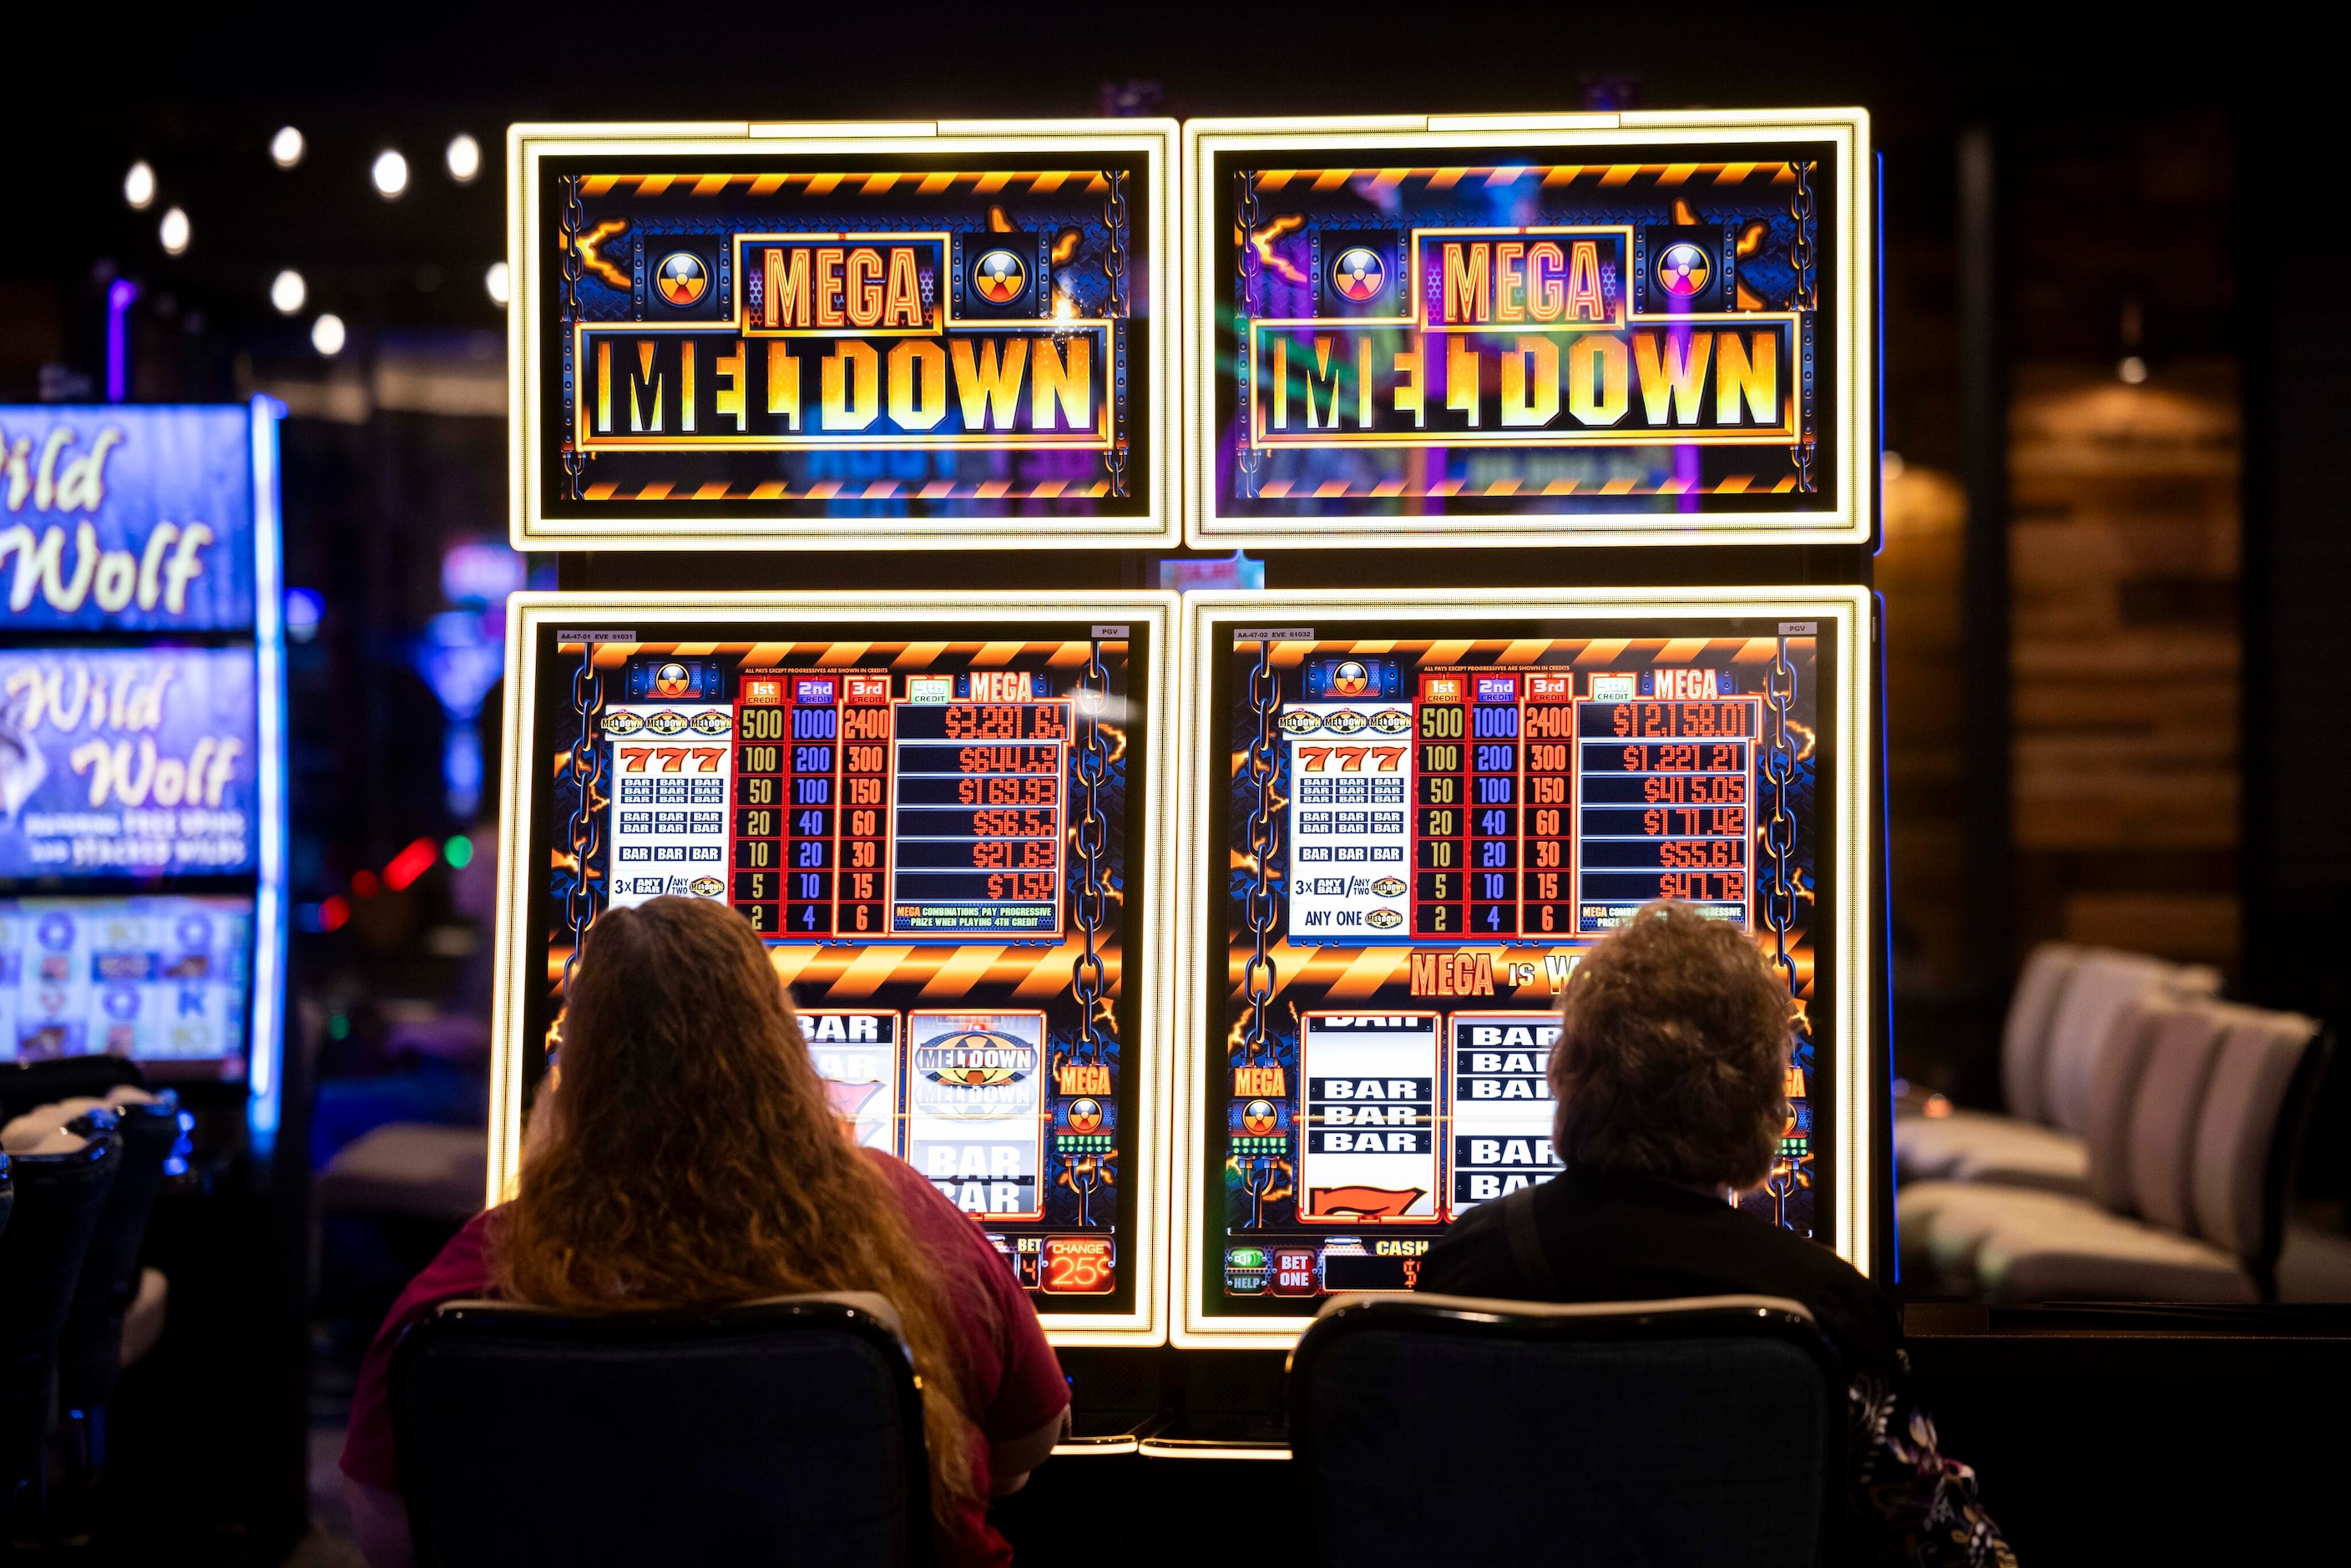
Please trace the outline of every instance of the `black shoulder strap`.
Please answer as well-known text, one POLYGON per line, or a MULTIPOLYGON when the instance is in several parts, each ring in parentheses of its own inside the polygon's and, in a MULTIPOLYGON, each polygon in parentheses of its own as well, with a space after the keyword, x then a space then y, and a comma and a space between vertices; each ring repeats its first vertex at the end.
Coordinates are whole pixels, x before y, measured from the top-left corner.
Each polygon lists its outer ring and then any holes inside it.
POLYGON ((1538 1186, 1529 1185, 1499 1200, 1503 1212, 1510 1249, 1521 1278, 1528 1286, 1548 1296, 1557 1292, 1557 1281, 1540 1235, 1533 1212, 1533 1201, 1538 1186))

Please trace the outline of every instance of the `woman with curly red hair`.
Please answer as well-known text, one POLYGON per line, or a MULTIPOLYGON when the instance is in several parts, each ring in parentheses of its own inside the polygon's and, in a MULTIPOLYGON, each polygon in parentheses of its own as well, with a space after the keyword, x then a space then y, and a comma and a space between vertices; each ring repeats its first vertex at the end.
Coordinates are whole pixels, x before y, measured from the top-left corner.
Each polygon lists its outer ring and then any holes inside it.
POLYGON ((475 1218, 399 1300, 363 1363, 343 1459, 363 1549, 376 1568, 406 1562, 409 1545, 386 1401, 390 1354, 402 1331, 447 1300, 488 1295, 578 1312, 672 1312, 810 1291, 872 1291, 895 1306, 923 1391, 925 1429, 943 1563, 1008 1563, 1010 1549, 986 1521, 986 1500, 1018 1490, 1064 1427, 1069 1388, 1025 1294, 978 1228, 904 1161, 854 1145, 832 1111, 785 993, 750 924, 718 904, 669 897, 605 913, 589 932, 562 1024, 561 1068, 534 1108, 515 1199, 475 1218))

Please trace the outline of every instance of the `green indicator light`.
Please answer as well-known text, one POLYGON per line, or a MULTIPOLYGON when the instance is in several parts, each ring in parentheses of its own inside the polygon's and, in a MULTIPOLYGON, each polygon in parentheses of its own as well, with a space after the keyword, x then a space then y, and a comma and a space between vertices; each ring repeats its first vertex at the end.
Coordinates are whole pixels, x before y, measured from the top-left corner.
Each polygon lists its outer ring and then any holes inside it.
POLYGON ((447 863, 454 869, 465 869, 474 857, 474 849, 469 836, 459 834, 451 836, 444 844, 444 855, 447 863))

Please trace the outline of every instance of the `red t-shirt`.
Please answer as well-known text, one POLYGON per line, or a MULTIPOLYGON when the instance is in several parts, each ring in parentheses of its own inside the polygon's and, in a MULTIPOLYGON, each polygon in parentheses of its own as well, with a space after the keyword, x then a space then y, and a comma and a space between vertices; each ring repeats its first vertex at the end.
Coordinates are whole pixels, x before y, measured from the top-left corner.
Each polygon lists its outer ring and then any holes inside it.
MULTIPOLYGON (((988 1446, 1031 1434, 1055 1418, 1069 1402, 1068 1385, 1030 1304, 1006 1263, 977 1226, 905 1162, 871 1149, 865 1151, 904 1206, 906 1220, 939 1277, 949 1308, 947 1329, 958 1359, 957 1372, 977 1438, 972 1447, 981 1498, 989 1488, 988 1446)), ((402 1332, 446 1301, 484 1297, 491 1288, 486 1234, 496 1210, 475 1216, 399 1297, 362 1362, 340 1468, 352 1479, 383 1490, 397 1490, 398 1471, 388 1400, 391 1355, 402 1332)), ((1002 1566, 1011 1563, 1010 1546, 988 1524, 982 1503, 966 1508, 961 1542, 938 1541, 936 1554, 941 1563, 1002 1566)))

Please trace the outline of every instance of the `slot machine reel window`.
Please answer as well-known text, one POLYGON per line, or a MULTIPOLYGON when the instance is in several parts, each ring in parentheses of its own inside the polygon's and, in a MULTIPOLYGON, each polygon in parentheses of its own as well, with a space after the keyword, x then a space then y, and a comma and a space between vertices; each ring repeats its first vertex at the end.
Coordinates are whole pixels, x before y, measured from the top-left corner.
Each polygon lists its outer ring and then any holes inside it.
POLYGON ((1480 601, 1373 610, 1343 594, 1290 605, 1274 623, 1260 607, 1206 603, 1195 610, 1193 765, 1204 854, 1229 873, 1199 887, 1192 1083, 1188 1327, 1200 1333, 1307 1316, 1324 1293, 1413 1288, 1428 1246, 1455 1218, 1557 1171, 1546 1071, 1562 986, 1590 946, 1656 899, 1677 899, 1748 934, 1787 983, 1799 1022, 1789 1086, 1792 1111, 1769 1184, 1740 1202, 1771 1222, 1851 1247, 1853 1163, 1840 1152, 1863 1022, 1851 887, 1864 805, 1852 590, 1787 603, 1701 604, 1580 602, 1534 613, 1480 601))
POLYGON ((1132 1334, 1156 1321, 1150 1190, 1157 1099, 1143 1049, 1155 978, 1127 970, 1146 927, 1160 764, 1152 732, 1167 643, 1166 601, 911 613, 710 612, 695 620, 641 601, 601 613, 566 595, 528 611, 537 787, 528 806, 539 850, 527 891, 528 928, 544 954, 544 982, 516 999, 515 1061, 500 1068, 510 1114, 544 1061, 571 955, 601 911, 666 895, 723 901, 753 923, 800 1009, 810 1050, 837 1112, 861 1142, 905 1158, 984 1227, 1050 1322, 1072 1336, 1132 1334))

